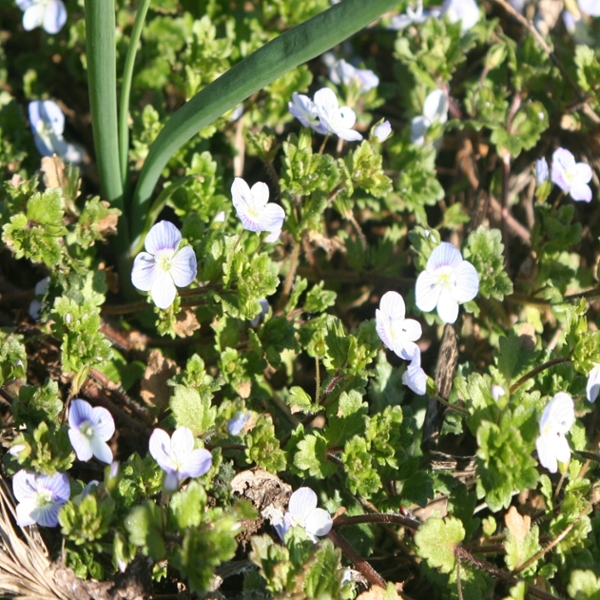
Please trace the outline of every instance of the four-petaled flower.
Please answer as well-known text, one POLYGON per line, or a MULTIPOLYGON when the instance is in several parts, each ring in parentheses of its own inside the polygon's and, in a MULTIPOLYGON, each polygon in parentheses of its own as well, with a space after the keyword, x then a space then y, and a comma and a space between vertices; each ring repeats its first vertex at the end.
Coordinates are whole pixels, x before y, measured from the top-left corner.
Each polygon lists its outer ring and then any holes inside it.
POLYGON ((141 291, 149 291, 153 301, 160 309, 166 309, 172 304, 176 296, 176 287, 185 287, 193 281, 197 273, 197 261, 193 249, 189 246, 178 249, 182 236, 180 232, 171 222, 161 221, 153 226, 148 233, 145 242, 146 252, 139 253, 135 259, 131 275, 131 279, 134 286, 141 291))
POLYGON ((94 456, 100 461, 110 464, 113 459, 113 454, 107 443, 114 433, 115 427, 114 421, 109 411, 102 407, 92 407, 86 400, 75 399, 71 401, 69 412, 69 439, 78 459, 84 461, 88 461, 94 456))
POLYGON ((479 276, 475 268, 470 262, 463 260, 460 251, 451 244, 446 242, 442 242, 432 252, 427 262, 426 269, 418 276, 416 284, 416 304, 421 311, 429 312, 437 307, 437 312, 442 321, 452 324, 456 321, 458 314, 458 304, 472 300, 477 295, 479 287, 479 276))
POLYGON ((47 33, 52 34, 58 33, 65 23, 67 18, 67 14, 65 6, 62 0, 16 0, 18 7, 24 12, 22 21, 23 27, 27 32, 37 27, 42 26, 47 33))
POLYGON ((257 182, 250 188, 242 178, 235 178, 231 188, 233 204, 244 229, 254 232, 261 232, 265 231, 271 234, 264 240, 268 242, 275 241, 279 236, 285 216, 284 208, 274 203, 269 203, 269 187, 263 182, 257 182))
POLYGON ((48 527, 55 527, 58 523, 58 515, 60 508, 70 499, 70 489, 68 477, 62 473, 57 473, 52 476, 39 475, 25 470, 20 470, 13 477, 12 483, 14 495, 19 503, 16 507, 17 524, 23 527, 35 524, 48 527))
POLYGON ((540 463, 552 473, 556 473, 558 466, 558 462, 568 463, 571 455, 570 447, 565 435, 571 428, 575 420, 574 404, 570 395, 564 392, 558 392, 544 409, 540 421, 540 435, 536 440, 536 446, 540 463))
POLYGON ((429 93, 426 98, 423 107, 423 115, 412 118, 411 125, 411 141, 417 145, 422 145, 425 140, 425 135, 428 128, 437 123, 444 124, 447 120, 449 105, 448 99, 444 91, 440 89, 436 89, 429 93))
POLYGON ((390 291, 383 295, 380 302, 380 308, 376 310, 376 330, 383 343, 398 356, 406 360, 413 360, 415 353, 419 353, 419 349, 415 341, 421 337, 422 331, 421 325, 415 320, 405 318, 406 309, 402 296, 396 292, 390 291))
POLYGON ((597 398, 600 391, 600 364, 594 363, 593 367, 589 373, 586 388, 586 392, 587 398, 590 402, 594 402, 597 398))
POLYGON ((314 102, 304 95, 293 93, 292 97, 293 101, 288 103, 289 110, 305 127, 309 127, 321 134, 334 134, 347 141, 357 141, 362 140, 362 135, 352 128, 356 121, 356 115, 350 107, 340 107, 337 97, 331 89, 323 88, 314 93, 314 102))
POLYGON ((363 94, 375 88, 379 85, 379 79, 375 73, 368 69, 358 69, 343 59, 339 59, 330 70, 330 80, 337 85, 342 84, 348 88, 354 81, 361 85, 360 90, 363 94))
POLYGON ((43 156, 51 156, 56 154, 67 161, 75 163, 80 163, 83 159, 83 154, 74 145, 67 142, 63 139, 64 123, 65 119, 62 111, 56 103, 50 100, 42 101, 36 101, 29 102, 28 111, 30 124, 34 137, 34 142, 38 151, 43 156))
POLYGON ((592 177, 592 168, 587 164, 582 162, 576 163, 573 154, 569 151, 563 148, 559 148, 553 152, 551 172, 551 180, 576 201, 590 202, 592 198, 592 193, 588 183, 592 177))
POLYGON ((333 523, 331 517, 327 511, 317 507, 317 497, 314 491, 307 487, 301 487, 291 495, 288 506, 288 510, 281 521, 275 524, 276 531, 282 539, 287 531, 292 527, 298 526, 303 528, 306 532, 308 536, 313 542, 317 542, 317 536, 324 536, 328 534, 332 527, 333 523))
POLYGON ((421 354, 418 348, 412 358, 411 362, 408 366, 402 377, 402 383, 408 386, 416 395, 425 395, 426 391, 427 377, 425 372, 421 366, 421 354))
POLYGON ((199 448, 194 450, 194 437, 190 429, 186 427, 179 427, 170 437, 167 432, 161 429, 155 429, 150 436, 149 449, 151 455, 165 473, 164 487, 167 492, 176 490, 181 479, 198 477, 207 473, 212 465, 212 455, 208 450, 199 448))

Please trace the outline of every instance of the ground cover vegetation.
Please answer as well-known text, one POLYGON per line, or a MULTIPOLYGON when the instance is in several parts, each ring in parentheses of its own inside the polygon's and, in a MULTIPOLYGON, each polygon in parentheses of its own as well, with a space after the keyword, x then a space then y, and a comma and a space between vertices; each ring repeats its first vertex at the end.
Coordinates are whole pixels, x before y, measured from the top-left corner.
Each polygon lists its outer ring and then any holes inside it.
POLYGON ((136 597, 379 599, 410 598, 600 599, 599 424, 596 401, 600 387, 599 276, 600 188, 600 2, 596 0, 447 0, 440 6, 430 2, 296 0, 5 0, 0 6, 0 224, 0 420, 0 596, 35 598, 132 598, 136 597))

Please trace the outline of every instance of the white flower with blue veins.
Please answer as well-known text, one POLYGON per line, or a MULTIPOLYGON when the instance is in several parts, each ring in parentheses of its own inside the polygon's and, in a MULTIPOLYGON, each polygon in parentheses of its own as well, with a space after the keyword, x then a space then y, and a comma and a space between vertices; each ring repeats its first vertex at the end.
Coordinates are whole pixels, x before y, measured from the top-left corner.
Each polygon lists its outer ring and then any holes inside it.
POLYGON ((27 32, 37 27, 42 26, 47 33, 52 34, 58 33, 65 23, 67 18, 67 12, 64 4, 62 0, 16 0, 18 7, 24 12, 22 21, 23 27, 27 32))
POLYGON ((112 463, 113 455, 107 443, 114 433, 115 429, 114 421, 109 411, 102 407, 92 407, 86 400, 75 399, 70 402, 69 415, 69 429, 68 433, 71 444, 79 460, 88 461, 94 456, 99 460, 108 464, 112 463))
POLYGON ((282 540, 285 533, 292 527, 300 527, 304 529, 311 540, 315 543, 318 541, 318 537, 327 535, 333 526, 333 521, 327 511, 317 507, 318 500, 315 492, 311 489, 307 487, 301 487, 291 495, 288 506, 288 510, 284 516, 280 521, 274 523, 276 530, 282 540))
POLYGON ((536 440, 536 445, 539 461, 550 473, 556 473, 558 469, 558 463, 569 463, 571 452, 566 435, 574 423, 575 419, 574 404, 570 395, 564 392, 558 392, 544 409, 540 421, 540 435, 536 440))
POLYGON ((460 303, 468 302, 476 297, 479 289, 479 276, 476 269, 470 262, 463 260, 460 251, 451 244, 446 242, 442 242, 432 252, 426 264, 426 269, 418 276, 416 284, 416 306, 424 312, 429 312, 435 309, 443 322, 451 324, 455 322, 458 316, 458 308, 460 303))
POLYGON ((446 93, 441 89, 436 89, 429 93, 424 102, 422 115, 413 118, 411 122, 411 141, 417 145, 422 145, 425 141, 425 135, 428 128, 435 124, 444 124, 447 120, 449 108, 449 103, 446 93))
POLYGON ((170 437, 166 431, 156 428, 151 435, 149 442, 149 450, 151 455, 165 473, 164 484, 164 489, 169 492, 177 490, 180 479, 199 477, 207 473, 212 465, 212 454, 207 450, 202 448, 194 449, 194 437, 190 429, 186 427, 179 427, 170 437))
POLYGON ((474 0, 445 0, 442 6, 441 13, 442 16, 447 16, 448 20, 452 23, 460 22, 462 34, 464 33, 473 27, 478 21, 480 16, 477 4, 474 0))
POLYGON ((379 84, 379 78, 374 72, 368 69, 358 69, 343 59, 339 59, 330 70, 330 80, 337 85, 350 86, 354 81, 361 85, 361 93, 366 93, 372 89, 376 88, 379 84))
POLYGON ((383 343, 398 356, 406 360, 412 360, 415 354, 420 352, 416 342, 421 336, 422 332, 421 325, 415 320, 405 318, 406 308, 402 296, 396 292, 391 291, 386 293, 381 297, 380 308, 376 310, 376 330, 383 343))
POLYGON ((35 146, 42 156, 52 156, 56 154, 67 161, 75 163, 83 162, 83 154, 76 146, 65 141, 63 135, 65 118, 62 111, 56 103, 50 100, 44 101, 33 101, 29 103, 28 111, 30 124, 33 133, 35 146))
POLYGON ((334 134, 346 141, 358 141, 362 140, 362 135, 351 127, 355 126, 356 118, 355 112, 350 108, 345 106, 340 107, 336 94, 329 88, 322 88, 315 93, 314 98, 314 102, 321 125, 326 129, 327 133, 334 134))
POLYGON ((18 502, 16 508, 17 524, 22 527, 35 524, 47 527, 54 527, 58 525, 58 514, 61 508, 70 499, 70 487, 68 477, 62 473, 57 473, 52 476, 39 475, 25 470, 20 470, 13 476, 12 485, 14 495, 18 502))
POLYGON ((581 11, 592 16, 596 17, 600 16, 600 0, 578 0, 578 4, 581 11))
POLYGON ((235 178, 231 188, 233 205, 244 229, 253 232, 270 232, 265 241, 274 242, 280 235, 285 215, 283 208, 277 204, 268 202, 269 198, 269 187, 263 182, 257 182, 250 188, 242 178, 235 178))
POLYGON ((425 372, 421 366, 421 354, 418 348, 413 357, 411 362, 408 366, 402 377, 402 383, 408 387, 417 395, 426 395, 427 377, 425 372))
POLYGON ((301 124, 305 127, 310 128, 319 133, 325 135, 327 131, 320 121, 315 104, 308 96, 294 92, 292 95, 292 101, 288 103, 288 107, 291 114, 300 121, 301 124))
POLYGON ((139 290, 149 292, 153 301, 160 309, 167 309, 174 302, 177 292, 176 287, 186 287, 195 279, 197 272, 197 261, 193 249, 189 246, 179 247, 182 237, 181 233, 171 222, 161 221, 151 228, 145 240, 145 251, 136 256, 131 275, 132 284, 139 290))
POLYGON ((374 127, 373 132, 373 136, 378 142, 382 143, 388 139, 392 132, 391 124, 387 119, 374 127))
POLYGON ((592 168, 587 164, 582 162, 576 163, 574 156, 571 152, 560 147, 553 152, 551 172, 551 178, 552 182, 559 186, 564 192, 570 194, 573 200, 578 201, 590 202, 592 198, 592 193, 591 188, 587 185, 592 178, 592 168))

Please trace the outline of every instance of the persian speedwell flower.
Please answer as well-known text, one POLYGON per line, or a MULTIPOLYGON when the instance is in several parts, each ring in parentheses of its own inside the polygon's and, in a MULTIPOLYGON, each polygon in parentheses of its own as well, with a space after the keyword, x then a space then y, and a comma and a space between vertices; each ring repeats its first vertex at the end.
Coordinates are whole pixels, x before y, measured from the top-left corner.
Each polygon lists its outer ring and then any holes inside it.
POLYGON ((285 216, 284 208, 274 203, 269 203, 269 188, 264 182, 257 182, 250 188, 242 178, 235 178, 231 188, 233 204, 244 229, 254 232, 271 232, 266 241, 275 241, 271 237, 276 234, 275 239, 279 236, 285 216))
POLYGON ((396 292, 390 291, 383 295, 380 302, 380 308, 376 310, 376 330, 383 343, 398 356, 406 360, 412 360, 415 354, 420 352, 415 342, 421 337, 422 331, 421 325, 415 320, 405 318, 406 309, 402 296, 396 292))
POLYGON ((317 507, 317 497, 314 491, 307 487, 301 487, 291 495, 288 506, 288 511, 285 515, 282 522, 275 525, 278 533, 282 539, 285 533, 292 527, 298 526, 303 528, 313 542, 317 542, 317 536, 324 536, 328 534, 332 527, 333 523, 331 517, 327 511, 317 507))
POLYGON ((212 455, 207 449, 194 449, 194 437, 190 429, 186 427, 179 427, 170 437, 167 432, 161 429, 155 429, 149 439, 149 450, 151 455, 165 473, 164 486, 165 490, 172 491, 177 489, 179 480, 189 477, 193 478, 201 476, 208 472, 212 464, 212 455))
POLYGON ((429 312, 437 307, 437 312, 443 322, 452 324, 456 321, 458 314, 458 305, 471 300, 476 297, 479 287, 479 276, 475 268, 470 262, 463 260, 460 251, 451 244, 446 242, 442 242, 432 252, 427 262, 426 269, 418 276, 416 284, 416 304, 421 311, 429 312))
POLYGON ((425 100, 423 107, 423 115, 412 118, 411 125, 411 141, 417 145, 422 145, 425 140, 425 135, 428 128, 437 123, 444 124, 447 120, 449 104, 446 94, 440 89, 436 89, 429 93, 425 100))
POLYGON ((67 14, 65 6, 62 0, 16 0, 18 7, 24 12, 22 21, 23 27, 27 32, 37 27, 42 26, 47 33, 52 34, 58 33, 65 23, 67 18, 67 14))
POLYGON ((69 415, 69 439, 78 459, 82 461, 88 461, 94 456, 100 461, 110 464, 113 459, 113 454, 106 442, 111 438, 115 430, 114 421, 109 411, 102 407, 92 407, 86 400, 75 399, 70 402, 69 415))
POLYGON ((548 164, 544 156, 536 161, 536 168, 535 166, 536 174, 536 179, 538 186, 549 180, 549 169, 548 164))
POLYGON ((573 154, 569 151, 563 148, 559 148, 554 151, 552 159, 551 178, 552 182, 559 186, 565 192, 571 195, 574 200, 579 201, 590 202, 592 198, 592 193, 588 183, 592 177, 592 168, 587 164, 582 162, 576 163, 573 154))
POLYGON ((348 107, 340 107, 336 94, 329 88, 322 88, 315 93, 314 98, 314 102, 320 122, 327 132, 335 135, 347 141, 358 141, 362 140, 362 135, 352 128, 356 121, 356 116, 353 110, 348 107))
POLYGON ((381 143, 388 139, 391 134, 392 130, 390 122, 386 120, 376 126, 373 130, 373 136, 381 143))
POLYGON ((412 360, 402 377, 402 383, 411 389, 416 395, 425 395, 426 391, 427 377, 425 372, 421 367, 421 354, 419 348, 412 357, 412 360))
POLYGON ((68 477, 62 473, 57 473, 51 477, 40 475, 20 469, 13 477, 12 483, 14 495, 19 503, 16 507, 17 523, 21 527, 36 524, 48 527, 55 527, 58 523, 58 513, 61 507, 70 499, 70 489, 68 477))
POLYGON ((141 291, 149 291, 153 301, 160 309, 166 309, 174 302, 176 294, 176 287, 185 287, 193 281, 197 273, 197 262, 195 254, 192 248, 188 246, 178 249, 182 236, 180 232, 171 222, 161 221, 153 226, 148 233, 145 242, 145 251, 136 256, 132 270, 131 279, 134 286, 141 291))
POLYGON ((474 26, 479 21, 479 10, 475 0, 445 0, 442 6, 441 12, 442 16, 446 15, 451 23, 460 22, 462 34, 474 26))
POLYGON ((330 70, 330 80, 337 85, 342 84, 348 88, 355 80, 361 87, 361 93, 366 93, 372 89, 376 88, 379 84, 379 79, 375 73, 368 69, 358 69, 343 59, 339 59, 330 70))
POLYGON ((594 402, 597 398, 600 391, 600 364, 595 363, 588 375, 586 390, 587 398, 590 402, 594 402))
POLYGON ((54 102, 50 100, 44 101, 33 101, 29 103, 28 109, 30 124, 34 137, 34 142, 38 150, 42 156, 51 156, 56 154, 68 162, 78 163, 83 161, 83 154, 72 144, 66 142, 63 137, 64 125, 64 116, 59 106, 54 102))
POLYGON ((300 121, 304 127, 311 128, 321 134, 326 134, 327 132, 325 128, 320 122, 316 107, 313 101, 308 96, 294 92, 292 95, 292 101, 288 103, 288 107, 291 114, 300 121))
POLYGON ((536 446, 540 463, 552 473, 556 473, 558 466, 558 462, 569 463, 571 451, 565 435, 571 428, 575 419, 574 404, 570 395, 564 392, 558 392, 544 409, 540 421, 540 435, 536 441, 536 446))

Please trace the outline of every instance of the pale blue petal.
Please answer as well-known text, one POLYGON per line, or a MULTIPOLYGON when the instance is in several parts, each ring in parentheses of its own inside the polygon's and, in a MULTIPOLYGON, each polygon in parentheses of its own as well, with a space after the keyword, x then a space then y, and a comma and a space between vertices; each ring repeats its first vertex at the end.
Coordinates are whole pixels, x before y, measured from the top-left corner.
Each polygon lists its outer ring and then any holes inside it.
POLYGON ((391 134, 392 130, 391 125, 387 120, 378 125, 374 128, 373 133, 374 137, 381 143, 387 140, 391 134))
POLYGON ((110 412, 105 407, 95 407, 92 411, 92 416, 91 421, 94 427, 95 436, 97 436, 100 440, 105 441, 109 440, 115 432, 115 427, 114 420, 110 412))
POLYGON ((173 280, 170 274, 165 272, 159 272, 155 277, 150 290, 151 297, 156 306, 162 309, 168 308, 174 302, 177 292, 173 280))
POLYGON ((341 107, 335 114, 335 121, 334 121, 336 128, 342 130, 351 129, 355 125, 356 121, 356 114, 351 108, 347 107, 341 107))
POLYGON ((188 457, 184 463, 180 471, 180 477, 200 477, 208 472, 212 465, 212 455, 207 449, 195 449, 188 457))
POLYGON ((423 116, 431 123, 436 122, 444 124, 447 120, 447 115, 449 108, 448 100, 444 91, 440 89, 436 89, 429 93, 425 100, 423 108, 423 116))
POLYGON ((316 121, 318 121, 318 117, 315 106, 308 96, 294 92, 292 95, 292 102, 288 102, 288 107, 291 114, 299 120, 304 127, 314 127, 316 121))
POLYGON ((303 524, 308 516, 317 506, 317 497, 315 493, 312 489, 305 487, 301 487, 292 494, 289 501, 288 509, 296 522, 303 524))
POLYGON ((266 236, 264 240, 265 243, 275 243, 279 238, 281 234, 281 229, 275 229, 269 233, 270 234, 266 236))
POLYGON ((326 510, 319 508, 314 508, 307 517, 304 523, 304 527, 309 535, 320 536, 324 536, 328 534, 333 525, 333 520, 326 510))
POLYGON ((590 202, 592 198, 592 194, 591 189, 587 184, 580 181, 575 181, 577 182, 572 182, 569 191, 570 196, 576 201, 590 202))
POLYGON ((450 243, 446 242, 441 242, 432 252, 427 262, 426 270, 434 273, 439 269, 445 267, 457 268, 463 260, 460 251, 450 243))
POLYGON ((46 527, 56 527, 58 524, 58 515, 59 511, 62 506, 57 504, 48 504, 41 507, 36 507, 31 513, 31 517, 35 520, 38 525, 46 527))
POLYGON ((141 252, 136 256, 132 270, 131 277, 132 283, 138 290, 145 291, 150 291, 154 279, 157 266, 154 257, 150 254, 146 252, 141 252))
POLYGON ((410 341, 403 337, 394 339, 393 349, 392 349, 397 356, 405 360, 411 360, 415 353, 419 352, 419 348, 414 342, 410 341))
POLYGON ((548 180, 549 176, 549 169, 548 164, 545 157, 536 160, 536 180, 538 185, 540 185, 548 180))
POLYGON ((467 302, 475 298, 478 292, 480 280, 478 273, 474 266, 469 262, 463 260, 453 273, 452 277, 453 281, 452 294, 455 300, 460 303, 467 302))
POLYGON ((69 409, 69 417, 68 419, 70 427, 77 429, 85 422, 92 422, 93 416, 93 410, 91 405, 87 401, 79 399, 73 399, 70 404, 69 409))
POLYGON ((44 18, 45 7, 41 4, 35 4, 31 6, 24 12, 22 22, 23 27, 26 31, 30 31, 37 27, 41 26, 43 22, 44 18))
POLYGON ((419 309, 424 312, 431 312, 437 305, 439 300, 441 289, 438 285, 437 281, 437 277, 428 271, 423 271, 418 277, 416 282, 415 297, 416 304, 419 309))
POLYGON ((37 492, 36 476, 34 473, 21 469, 13 476, 12 481, 13 492, 16 499, 20 502, 24 502, 36 496, 37 492))
POLYGON ((380 302, 380 310, 384 319, 400 320, 403 321, 406 313, 405 303, 401 295, 394 291, 389 291, 382 296, 380 302))
POLYGON ((282 207, 274 203, 269 203, 261 209, 257 221, 261 231, 281 231, 283 222, 285 218, 285 213, 282 207))
POLYGON ((366 93, 374 88, 378 87, 380 81, 378 76, 371 70, 367 69, 357 69, 356 74, 359 80, 362 84, 361 92, 366 93))
POLYGON ((176 250, 182 238, 181 233, 174 224, 167 221, 160 221, 153 226, 148 233, 145 242, 145 247, 146 251, 153 255, 157 254, 161 250, 176 250))
POLYGON ((107 443, 99 438, 95 436, 91 438, 90 443, 93 455, 99 460, 107 464, 111 464, 113 460, 113 454, 110 448, 107 443))
POLYGON ((65 120, 64 115, 58 104, 51 100, 47 100, 43 102, 39 108, 39 113, 44 122, 51 126, 52 129, 57 136, 62 136, 64 129, 64 122, 65 120))
POLYGON ((578 180, 583 183, 588 183, 592 178, 592 173, 593 175, 592 168, 588 164, 582 162, 575 164, 575 173, 578 180))
POLYGON ((171 443, 171 453, 179 462, 183 462, 194 450, 194 437, 190 429, 186 427, 178 427, 172 435, 170 445, 171 443))
POLYGON ((544 409, 540 422, 540 431, 543 436, 556 432, 562 434, 566 434, 572 426, 575 420, 574 404, 570 395, 564 392, 558 392, 547 405, 544 409))
POLYGON ((246 211, 248 206, 251 202, 252 195, 249 187, 245 180, 239 178, 235 178, 231 187, 232 200, 233 204, 237 211, 246 211))
POLYGON ((579 7, 581 11, 596 17, 600 16, 600 0, 578 0, 579 7))
POLYGON ((16 0, 16 3, 19 8, 23 11, 27 10, 28 8, 34 4, 34 0, 16 0))
POLYGON ((336 94, 329 88, 324 87, 317 91, 314 95, 314 102, 319 118, 328 120, 330 115, 332 115, 339 109, 339 103, 336 94))
POLYGON ((405 319, 403 323, 403 329, 404 335, 408 340, 413 342, 419 340, 422 334, 422 329, 421 324, 417 321, 413 319, 405 319))
POLYGON ((69 480, 66 474, 62 473, 57 473, 52 476, 41 476, 38 481, 38 489, 43 488, 51 491, 54 499, 58 502, 66 502, 70 497, 70 489, 69 480))
POLYGON ((425 135, 430 123, 425 117, 421 116, 416 116, 411 121, 411 142, 416 145, 423 145, 425 141, 425 135))
POLYGON ((458 304, 449 289, 441 289, 437 305, 437 312, 439 316, 444 323, 453 324, 456 320, 458 316, 458 304))
POLYGON ((557 460, 554 449, 554 446, 556 442, 556 436, 549 437, 547 436, 539 436, 536 440, 536 447, 540 464, 552 473, 556 473, 558 468, 557 460))
POLYGON ((197 261, 195 253, 192 247, 188 246, 183 246, 172 259, 171 264, 170 274, 174 282, 177 287, 185 287, 191 283, 195 279, 197 272, 197 261))
POLYGON ((52 0, 47 6, 44 16, 43 23, 43 27, 48 34, 55 34, 59 32, 66 22, 67 18, 67 12, 64 3, 60 0, 52 0))
POLYGON ((238 436, 251 418, 251 414, 247 412, 239 412, 234 415, 234 417, 228 420, 227 424, 227 428, 230 435, 234 436, 238 436))
POLYGON ((167 472, 173 472, 171 454, 171 439, 167 432, 161 429, 157 428, 152 433, 149 440, 149 452, 158 464, 160 468, 167 472))
POLYGON ((178 473, 173 471, 169 472, 165 472, 163 483, 164 491, 171 492, 177 490, 179 483, 179 477, 178 473))
POLYGON ((600 391, 600 365, 596 364, 594 366, 588 375, 588 378, 586 388, 586 392, 587 398, 589 402, 594 402, 597 398, 600 391))
POLYGON ((416 395, 425 395, 427 378, 423 369, 419 366, 414 366, 410 364, 402 377, 402 382, 410 388, 416 395))
POLYGON ((85 462, 91 459, 93 455, 92 445, 90 439, 82 434, 77 428, 70 428, 68 431, 69 439, 78 459, 85 462))
POLYGON ((266 183, 262 182, 256 182, 252 187, 250 191, 252 198, 252 205, 257 208, 266 206, 269 199, 269 189, 266 183))
POLYGON ((559 186, 563 191, 568 192, 571 184, 565 176, 566 173, 575 168, 575 158, 571 152, 563 148, 559 148, 553 152, 551 171, 551 178, 552 182, 559 186))
POLYGON ((336 127, 334 131, 335 134, 342 139, 346 141, 359 141, 363 139, 363 137, 360 133, 355 130, 351 129, 345 129, 336 127))
POLYGON ((36 502, 32 500, 29 500, 24 502, 19 503, 16 507, 16 521, 19 526, 23 527, 35 524, 36 522, 31 513, 36 509, 36 502))

